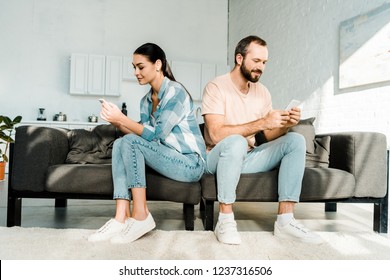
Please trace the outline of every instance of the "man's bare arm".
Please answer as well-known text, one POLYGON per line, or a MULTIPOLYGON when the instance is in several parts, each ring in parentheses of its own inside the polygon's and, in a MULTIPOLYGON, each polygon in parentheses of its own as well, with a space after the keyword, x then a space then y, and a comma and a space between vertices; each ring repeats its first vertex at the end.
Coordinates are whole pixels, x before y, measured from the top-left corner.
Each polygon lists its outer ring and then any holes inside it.
POLYGON ((245 137, 252 135, 260 131, 264 131, 273 130, 272 133, 265 133, 267 140, 271 140, 279 134, 279 136, 287 131, 286 125, 290 119, 288 111, 272 110, 263 118, 250 122, 238 125, 228 125, 224 124, 224 116, 215 114, 206 114, 204 117, 206 127, 207 126, 210 137, 213 143, 217 143, 228 136, 233 134, 237 134, 241 135, 245 137))

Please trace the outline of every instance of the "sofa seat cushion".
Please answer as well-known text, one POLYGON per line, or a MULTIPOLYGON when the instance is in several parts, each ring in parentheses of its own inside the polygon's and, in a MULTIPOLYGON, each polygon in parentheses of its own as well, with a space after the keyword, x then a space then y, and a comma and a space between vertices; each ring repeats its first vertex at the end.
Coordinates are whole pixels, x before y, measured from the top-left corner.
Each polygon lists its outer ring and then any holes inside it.
POLYGON ((111 164, 61 164, 58 165, 49 166, 46 183, 45 190, 50 192, 69 193, 93 194, 102 195, 111 195, 113 190, 113 186, 111 172, 111 164))
MULTIPOLYGON (((332 199, 340 199, 354 196, 355 186, 355 180, 353 175, 345 171, 329 168, 306 168, 303 181, 300 201, 318 201, 332 199)), ((241 174, 240 180, 236 192, 236 201, 278 202, 278 170, 273 170, 268 172, 255 173, 251 174, 241 174)), ((201 178, 202 190, 202 197, 208 200, 217 200, 216 176, 210 174, 206 174, 201 178)))
POLYGON ((335 199, 340 199, 347 198, 355 196, 355 177, 350 173, 342 170, 330 168, 307 168, 306 167, 302 184, 301 197, 301 201, 317 201, 335 199))
MULTIPOLYGON (((113 185, 111 169, 111 164, 62 164, 49 167, 46 182, 45 190, 51 192, 64 193, 83 194, 106 195, 111 198, 113 194, 113 185)), ((174 181, 161 175, 148 168, 146 177, 147 183, 147 198, 151 200, 158 200, 184 203, 196 205, 200 202, 200 195, 201 191, 199 182, 190 183, 174 181)))
MULTIPOLYGON (((274 171, 249 174, 241 174, 239 183, 236 192, 236 201, 274 201, 277 196, 277 178, 278 174, 277 170, 272 170, 274 171)), ((213 174, 204 174, 201 180, 202 190, 202 197, 208 200, 217 200, 217 191, 216 176, 213 174)))

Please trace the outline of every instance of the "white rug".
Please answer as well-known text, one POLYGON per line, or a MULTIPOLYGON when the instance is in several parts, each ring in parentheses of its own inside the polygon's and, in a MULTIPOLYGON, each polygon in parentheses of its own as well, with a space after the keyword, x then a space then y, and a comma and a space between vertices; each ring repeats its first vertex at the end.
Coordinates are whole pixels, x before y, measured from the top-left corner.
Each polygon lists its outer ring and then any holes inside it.
POLYGON ((0 226, 0 260, 21 260, 25 259, 50 260, 123 260, 128 259, 151 260, 159 259, 164 260, 207 260, 214 259, 223 260, 230 259, 253 260, 336 260, 340 259, 361 260, 390 260, 390 239, 373 232, 355 232, 345 233, 319 232, 325 243, 318 245, 306 244, 293 241, 280 240, 273 236, 272 232, 241 232, 242 244, 238 246, 221 244, 215 238, 212 231, 170 231, 154 230, 135 242, 124 245, 113 245, 109 242, 91 243, 86 239, 94 230, 74 229, 23 228, 19 227, 8 228, 0 226))

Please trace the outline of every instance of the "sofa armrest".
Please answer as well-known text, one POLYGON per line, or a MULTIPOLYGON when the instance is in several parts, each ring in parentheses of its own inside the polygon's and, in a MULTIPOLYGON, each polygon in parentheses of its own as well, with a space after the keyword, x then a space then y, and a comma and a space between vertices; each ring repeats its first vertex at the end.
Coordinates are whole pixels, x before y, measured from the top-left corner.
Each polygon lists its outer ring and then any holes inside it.
POLYGON ((385 134, 374 132, 339 132, 341 133, 322 134, 318 136, 331 136, 329 167, 344 170, 354 175, 356 183, 355 193, 355 197, 384 197, 387 192, 387 188, 386 184, 387 178, 387 144, 385 134))
POLYGON ((12 158, 12 170, 10 187, 14 190, 23 191, 33 191, 38 192, 43 191, 45 187, 47 171, 48 167, 52 165, 64 163, 69 150, 69 146, 67 136, 67 129, 46 127, 26 126, 18 126, 16 130, 14 148, 12 158))

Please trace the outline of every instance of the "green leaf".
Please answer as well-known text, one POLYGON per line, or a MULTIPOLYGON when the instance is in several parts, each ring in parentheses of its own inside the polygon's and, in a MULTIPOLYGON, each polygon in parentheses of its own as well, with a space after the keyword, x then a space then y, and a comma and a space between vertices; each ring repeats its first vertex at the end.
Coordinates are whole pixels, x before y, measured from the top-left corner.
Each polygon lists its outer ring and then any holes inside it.
POLYGON ((13 125, 20 123, 22 119, 22 116, 19 116, 15 117, 13 121, 12 120, 13 125))
POLYGON ((13 140, 10 136, 6 135, 4 135, 0 134, 0 139, 5 141, 6 142, 10 143, 15 141, 14 140, 14 138, 13 140))
POLYGON ((3 116, 3 121, 7 127, 11 127, 12 123, 11 125, 12 122, 10 118, 6 116, 3 116))

